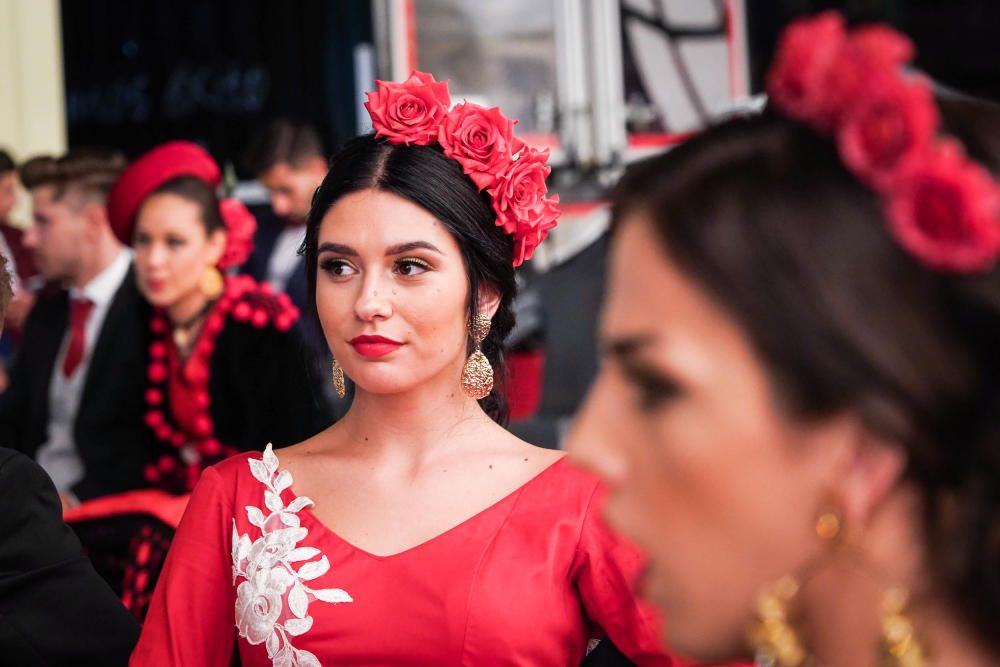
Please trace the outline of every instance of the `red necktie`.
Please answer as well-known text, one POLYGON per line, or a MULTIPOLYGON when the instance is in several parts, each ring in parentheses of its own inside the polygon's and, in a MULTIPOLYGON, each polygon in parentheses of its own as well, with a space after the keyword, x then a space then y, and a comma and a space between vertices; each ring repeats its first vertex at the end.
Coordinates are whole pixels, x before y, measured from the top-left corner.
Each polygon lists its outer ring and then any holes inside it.
POLYGON ((64 376, 68 378, 72 376, 82 360, 85 348, 85 329, 88 317, 95 304, 91 301, 82 298, 71 301, 70 320, 70 338, 62 368, 64 376))

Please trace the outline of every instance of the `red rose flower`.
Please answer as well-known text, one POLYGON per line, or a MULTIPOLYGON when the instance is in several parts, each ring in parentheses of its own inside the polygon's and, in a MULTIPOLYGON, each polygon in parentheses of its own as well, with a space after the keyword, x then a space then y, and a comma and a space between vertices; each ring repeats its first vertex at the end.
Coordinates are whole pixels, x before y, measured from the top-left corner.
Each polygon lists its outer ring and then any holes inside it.
POLYGON ((539 214, 522 225, 514 236, 514 267, 520 266, 524 261, 530 260, 535 249, 547 237, 548 231, 557 226, 557 220, 559 216, 559 197, 556 195, 551 198, 544 199, 539 214))
POLYGON ((438 140, 446 155, 458 161, 464 171, 476 184, 480 191, 493 185, 499 174, 510 165, 512 158, 512 142, 514 121, 505 117, 498 107, 488 108, 467 102, 455 106, 446 116, 439 128, 438 140))
POLYGON ((451 106, 447 82, 437 82, 432 75, 416 71, 403 83, 376 81, 379 90, 367 93, 369 100, 364 104, 371 117, 377 137, 385 137, 394 143, 403 143, 407 145, 432 145, 438 138, 438 127, 451 106))
POLYGON ((905 172, 908 164, 928 149, 935 135, 938 117, 931 90, 924 80, 906 81, 897 77, 875 77, 846 111, 837 136, 837 142, 843 161, 859 178, 877 189, 884 189, 905 172))
POLYGON ((227 231, 227 241, 223 254, 218 263, 219 269, 223 270, 243 264, 249 256, 253 248, 253 241, 257 225, 254 217, 240 201, 233 199, 225 199, 220 202, 220 213, 227 231))
POLYGON ((891 231, 900 243, 920 260, 933 269, 954 272, 974 272, 986 270, 994 266, 1000 256, 1000 189, 985 169, 967 160, 957 144, 949 142, 926 151, 915 163, 889 200, 888 215, 891 231))
POLYGON ((796 20, 788 27, 780 40, 774 63, 768 76, 767 89, 773 101, 787 115, 822 130, 829 126, 831 110, 827 98, 826 80, 846 41, 846 31, 842 17, 835 12, 828 11, 811 18, 796 20))
POLYGON ((521 150, 517 159, 510 163, 506 169, 498 175, 496 183, 487 191, 493 199, 493 207, 497 214, 496 224, 503 228, 505 232, 516 235, 520 227, 541 214, 545 206, 544 200, 547 192, 546 180, 551 170, 547 164, 548 150, 540 151, 529 148, 521 150))
POLYGON ((885 26, 876 25, 859 28, 851 32, 842 46, 835 65, 830 67, 825 80, 818 89, 825 98, 823 103, 829 123, 828 127, 837 127, 846 112, 858 102, 858 98, 870 93, 875 88, 872 81, 899 78, 898 68, 913 56, 913 45, 906 37, 885 26))

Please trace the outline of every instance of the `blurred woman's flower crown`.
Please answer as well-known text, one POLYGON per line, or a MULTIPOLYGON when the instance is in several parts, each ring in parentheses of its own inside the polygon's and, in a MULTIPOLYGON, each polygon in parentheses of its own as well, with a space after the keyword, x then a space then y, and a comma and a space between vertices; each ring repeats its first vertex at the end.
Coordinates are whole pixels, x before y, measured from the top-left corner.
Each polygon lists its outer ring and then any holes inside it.
POLYGON ((783 114, 833 138, 845 166, 882 198, 890 231, 899 244, 929 268, 950 273, 971 273, 991 270, 1000 258, 1000 188, 986 169, 966 157, 962 145, 953 138, 938 136, 939 117, 929 83, 922 77, 905 73, 903 68, 914 56, 914 46, 905 36, 883 25, 870 25, 847 31, 842 15, 832 11, 792 22, 783 35, 766 85, 774 106, 783 114))
POLYGON ((528 146, 512 133, 517 121, 506 118, 497 107, 487 108, 466 101, 452 108, 447 81, 437 82, 431 74, 416 71, 403 83, 376 81, 377 90, 369 93, 365 106, 369 111, 377 137, 383 137, 392 143, 410 145, 440 145, 447 156, 456 160, 481 191, 485 190, 491 198, 497 225, 514 238, 514 267, 531 258, 535 249, 557 223, 559 196, 547 197, 546 179, 550 172, 547 162, 548 150, 540 151, 528 146))

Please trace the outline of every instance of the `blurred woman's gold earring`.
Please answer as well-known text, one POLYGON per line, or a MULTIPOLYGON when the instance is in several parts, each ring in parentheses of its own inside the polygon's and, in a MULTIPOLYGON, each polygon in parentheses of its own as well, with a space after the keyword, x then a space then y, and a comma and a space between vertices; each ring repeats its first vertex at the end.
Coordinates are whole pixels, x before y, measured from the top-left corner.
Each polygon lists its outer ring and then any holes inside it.
POLYGON ((882 652, 880 665, 895 665, 899 667, 923 667, 926 663, 923 647, 915 636, 914 626, 905 614, 909 594, 904 588, 892 587, 885 592, 880 612, 882 635, 882 652))
POLYGON ((346 396, 346 389, 344 372, 338 361, 334 357, 332 364, 332 382, 338 397, 343 398, 346 396))
POLYGON ((806 664, 807 654, 791 622, 791 609, 799 590, 799 582, 791 575, 780 578, 775 584, 759 594, 756 604, 756 612, 757 620, 750 630, 749 639, 754 651, 755 664, 761 667, 798 667, 806 664))
MULTIPOLYGON (((758 595, 756 606, 756 621, 750 631, 750 642, 754 650, 756 664, 762 667, 798 667, 808 664, 808 654, 794 627, 792 620, 792 609, 801 585, 795 577, 787 575, 758 595)), ((839 509, 831 506, 821 512, 814 526, 817 536, 828 542, 835 540, 840 534, 842 526, 842 515, 839 509)))
POLYGON ((204 295, 210 299, 214 299, 220 296, 224 287, 224 280, 222 275, 216 266, 209 266, 203 273, 200 280, 199 286, 204 295))
POLYGON ((491 319, 485 315, 477 314, 471 320, 469 324, 469 332, 475 344, 475 349, 467 360, 462 373, 461 386, 465 394, 477 400, 484 398, 490 394, 494 385, 494 376, 492 367, 481 349, 481 343, 489 333, 491 325, 491 319))

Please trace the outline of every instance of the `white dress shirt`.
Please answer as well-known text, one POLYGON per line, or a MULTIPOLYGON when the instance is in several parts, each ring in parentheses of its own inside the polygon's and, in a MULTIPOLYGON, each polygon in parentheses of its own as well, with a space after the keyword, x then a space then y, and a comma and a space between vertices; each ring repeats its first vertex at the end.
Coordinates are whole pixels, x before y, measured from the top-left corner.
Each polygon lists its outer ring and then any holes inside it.
POLYGON ((297 253, 304 239, 306 229, 305 225, 287 225, 281 232, 276 240, 268 262, 267 282, 277 291, 284 291, 288 281, 301 259, 297 253))
POLYGON ((49 395, 49 416, 47 440, 39 449, 36 455, 37 462, 46 470, 61 493, 68 493, 72 486, 81 480, 85 473, 83 464, 76 450, 74 435, 74 428, 80 398, 86 379, 92 354, 110 305, 128 273, 132 258, 130 250, 122 249, 109 266, 80 289, 74 288, 70 290, 70 300, 87 299, 94 304, 84 328, 85 343, 82 359, 70 377, 64 377, 63 365, 70 339, 70 328, 65 332, 62 344, 53 369, 49 395))

